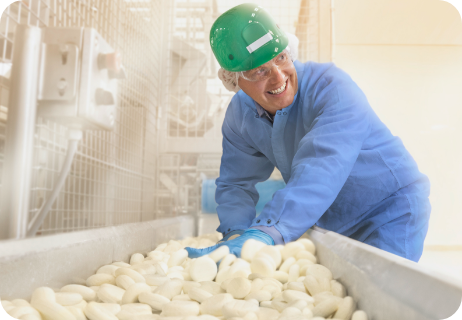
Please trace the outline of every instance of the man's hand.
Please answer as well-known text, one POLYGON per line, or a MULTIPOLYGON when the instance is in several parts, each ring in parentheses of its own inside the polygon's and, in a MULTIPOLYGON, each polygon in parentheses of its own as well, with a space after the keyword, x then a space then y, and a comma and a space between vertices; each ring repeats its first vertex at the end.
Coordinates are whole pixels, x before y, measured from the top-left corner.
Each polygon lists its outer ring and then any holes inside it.
POLYGON ((242 235, 245 231, 246 230, 240 229, 239 230, 235 230, 231 232, 230 232, 224 236, 221 240, 216 243, 219 244, 226 241, 235 239, 236 238, 242 235))
MULTIPOLYGON (((274 240, 269 235, 262 231, 255 229, 246 229, 241 235, 231 240, 223 241, 213 246, 207 248, 199 249, 188 247, 184 248, 188 251, 188 256, 191 258, 196 258, 208 254, 212 252, 218 248, 224 245, 228 246, 230 253, 240 257, 241 253, 242 247, 247 240, 252 239, 262 242, 268 245, 274 245, 274 240)), ((226 239, 232 238, 227 235, 226 239)))

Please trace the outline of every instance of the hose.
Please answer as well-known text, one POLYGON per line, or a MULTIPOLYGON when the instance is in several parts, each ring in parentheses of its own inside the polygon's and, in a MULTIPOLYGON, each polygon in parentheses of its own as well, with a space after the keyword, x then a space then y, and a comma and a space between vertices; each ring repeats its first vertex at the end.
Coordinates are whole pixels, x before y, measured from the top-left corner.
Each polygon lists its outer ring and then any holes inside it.
POLYGON ((70 130, 69 135, 68 146, 66 155, 58 180, 57 180, 51 195, 40 209, 38 213, 34 217, 29 224, 27 233, 27 237, 33 237, 37 232, 55 201, 59 194, 63 186, 70 171, 73 159, 77 151, 78 145, 82 137, 82 131, 76 130, 70 130))

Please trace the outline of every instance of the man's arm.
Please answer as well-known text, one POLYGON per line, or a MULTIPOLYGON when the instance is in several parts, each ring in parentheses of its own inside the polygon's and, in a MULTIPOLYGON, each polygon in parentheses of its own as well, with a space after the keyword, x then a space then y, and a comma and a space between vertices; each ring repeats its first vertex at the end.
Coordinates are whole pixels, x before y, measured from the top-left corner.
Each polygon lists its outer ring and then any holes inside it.
POLYGON ((220 176, 217 180, 216 201, 218 204, 217 210, 220 221, 220 227, 216 230, 225 234, 234 230, 243 229, 247 229, 256 215, 255 207, 259 199, 259 195, 255 187, 256 183, 264 181, 268 179, 274 169, 274 165, 260 152, 248 144, 242 136, 241 129, 245 117, 241 114, 239 97, 235 96, 231 102, 226 114, 222 129, 223 135, 223 153, 221 161, 220 176))
POLYGON ((340 79, 321 79, 318 83, 310 101, 305 101, 313 110, 316 116, 307 133, 301 140, 296 154, 293 160, 291 177, 286 187, 276 192, 273 199, 257 219, 253 221, 251 226, 274 226, 281 234, 286 242, 293 241, 297 239, 321 217, 334 201, 345 183, 356 161, 364 141, 368 137, 370 130, 370 107, 365 96, 353 81, 342 72, 340 79))

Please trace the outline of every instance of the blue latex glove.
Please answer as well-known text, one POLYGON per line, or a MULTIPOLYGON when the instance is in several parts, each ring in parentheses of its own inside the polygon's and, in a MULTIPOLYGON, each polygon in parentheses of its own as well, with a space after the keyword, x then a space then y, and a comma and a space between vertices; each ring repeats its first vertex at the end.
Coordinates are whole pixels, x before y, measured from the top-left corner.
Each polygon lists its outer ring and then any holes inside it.
POLYGON ((230 237, 231 239, 231 240, 242 235, 245 231, 246 230, 240 229, 239 230, 235 230, 231 232, 230 232, 224 236, 221 240, 217 242, 218 244, 229 240, 230 237))
POLYGON ((230 253, 240 257, 242 247, 247 240, 252 239, 262 242, 268 245, 274 245, 274 240, 267 234, 262 231, 255 229, 248 229, 243 231, 245 232, 236 238, 231 240, 221 242, 213 246, 201 249, 197 249, 189 247, 184 248, 187 250, 189 258, 197 258, 210 253, 220 247, 224 245, 228 246, 230 253))

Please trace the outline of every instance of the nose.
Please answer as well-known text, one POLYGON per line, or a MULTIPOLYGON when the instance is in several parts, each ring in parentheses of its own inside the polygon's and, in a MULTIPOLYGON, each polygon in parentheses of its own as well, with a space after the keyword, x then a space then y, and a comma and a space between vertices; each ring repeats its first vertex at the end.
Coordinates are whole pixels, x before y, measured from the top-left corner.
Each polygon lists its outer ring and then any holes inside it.
POLYGON ((283 71, 284 70, 279 69, 279 67, 275 65, 274 64, 272 71, 272 77, 275 83, 284 81, 285 75, 283 71))

